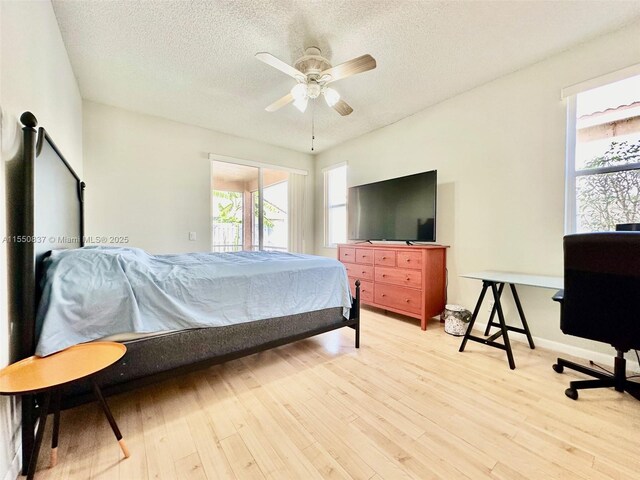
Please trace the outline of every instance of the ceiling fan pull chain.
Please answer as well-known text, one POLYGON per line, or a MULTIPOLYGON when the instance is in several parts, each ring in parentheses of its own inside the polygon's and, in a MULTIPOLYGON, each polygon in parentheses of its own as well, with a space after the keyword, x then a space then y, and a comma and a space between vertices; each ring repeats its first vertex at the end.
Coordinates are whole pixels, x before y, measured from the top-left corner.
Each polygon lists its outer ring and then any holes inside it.
POLYGON ((313 101, 311 106, 312 110, 312 129, 311 134, 312 132, 311 141, 311 151, 314 151, 315 129, 315 101, 313 101))

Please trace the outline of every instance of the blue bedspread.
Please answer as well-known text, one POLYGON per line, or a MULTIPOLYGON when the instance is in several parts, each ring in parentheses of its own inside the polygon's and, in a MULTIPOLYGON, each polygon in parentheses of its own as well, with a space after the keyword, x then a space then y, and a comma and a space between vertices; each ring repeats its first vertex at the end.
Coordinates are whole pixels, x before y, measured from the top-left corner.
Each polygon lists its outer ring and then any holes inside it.
POLYGON ((45 263, 42 298, 38 309, 37 324, 40 330, 36 354, 45 356, 75 344, 125 332, 145 333, 202 327, 221 326, 283 316, 334 307, 342 307, 347 318, 351 300, 345 268, 337 260, 309 255, 275 252, 200 253, 168 255, 151 255, 140 249, 112 247, 87 247, 78 249, 54 251, 45 263))

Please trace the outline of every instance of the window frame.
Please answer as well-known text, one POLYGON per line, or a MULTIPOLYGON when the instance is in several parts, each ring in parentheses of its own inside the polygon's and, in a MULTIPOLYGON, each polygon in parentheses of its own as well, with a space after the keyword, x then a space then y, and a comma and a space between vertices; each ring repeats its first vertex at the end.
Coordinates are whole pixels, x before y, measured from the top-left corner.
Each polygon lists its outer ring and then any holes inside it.
POLYGON ((574 94, 567 98, 567 121, 565 165, 565 234, 571 234, 576 232, 577 211, 576 194, 576 173, 575 164, 576 160, 575 156, 576 152, 577 131, 576 128, 577 124, 576 120, 577 108, 577 94, 574 94))
MULTIPOLYGON (((345 178, 347 175, 347 171, 348 165, 346 161, 323 168, 323 177, 324 199, 323 204, 324 222, 324 248, 337 248, 338 243, 330 243, 330 231, 329 218, 330 209, 344 207, 346 215, 348 204, 347 192, 345 192, 345 200, 343 204, 329 205, 329 175, 331 171, 340 168, 345 168, 345 178)), ((348 241, 345 237, 344 242, 348 241)))

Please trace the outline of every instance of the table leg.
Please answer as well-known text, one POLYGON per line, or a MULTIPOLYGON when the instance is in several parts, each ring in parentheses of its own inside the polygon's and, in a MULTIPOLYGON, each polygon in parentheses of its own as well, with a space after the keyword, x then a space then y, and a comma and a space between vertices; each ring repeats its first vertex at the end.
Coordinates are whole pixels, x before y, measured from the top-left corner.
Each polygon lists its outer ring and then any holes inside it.
POLYGON ((499 321, 505 348, 507 354, 509 365, 512 370, 516 368, 511 347, 508 335, 508 331, 500 301, 500 296, 494 282, 491 285, 494 298, 495 302, 494 304, 497 310, 498 317, 499 321))
MULTIPOLYGON (((491 325, 492 327, 493 319, 495 318, 496 310, 497 312, 496 308, 495 301, 487 324, 484 333, 485 336, 489 336, 491 325)), ((499 286, 498 293, 499 297, 501 297, 504 287, 505 283, 500 283, 499 286)))
POLYGON ((483 287, 476 305, 466 332, 458 352, 463 352, 467 342, 470 336, 475 322, 479 313, 480 308, 484 299, 489 283, 483 281, 483 287))
POLYGON ((44 433, 49 406, 50 404, 51 392, 49 390, 43 394, 43 400, 40 406, 40 411, 39 422, 35 440, 32 451, 29 465, 27 473, 27 480, 32 480, 35 474, 40 447, 42 442, 44 433))
POLYGON ((56 467, 58 460, 58 445, 60 422, 60 417, 61 397, 62 389, 59 387, 55 393, 54 400, 54 413, 51 451, 50 460, 50 468, 56 467))
POLYGON ((121 433, 111 412, 104 398, 100 389, 95 380, 92 380, 92 384, 94 393, 104 412, 125 457, 126 458, 130 457, 130 453, 121 433))
POLYGON ((515 303, 523 326, 525 334, 527 338, 529 345, 531 349, 535 349, 535 347, 522 307, 514 284, 510 284, 510 286, 515 303))
POLYGON ((33 394, 22 395, 21 407, 22 413, 22 431, 21 435, 22 439, 22 475, 27 475, 29 465, 34 444, 35 416, 35 402, 33 394))

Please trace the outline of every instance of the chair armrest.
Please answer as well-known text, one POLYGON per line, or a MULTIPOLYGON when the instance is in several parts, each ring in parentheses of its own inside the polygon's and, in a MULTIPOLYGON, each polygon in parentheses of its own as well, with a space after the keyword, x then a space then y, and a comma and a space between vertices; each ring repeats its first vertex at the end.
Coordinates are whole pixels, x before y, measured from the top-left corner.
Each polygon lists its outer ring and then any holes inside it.
POLYGON ((562 303, 563 303, 564 297, 564 290, 559 290, 553 295, 552 299, 557 302, 562 303))

